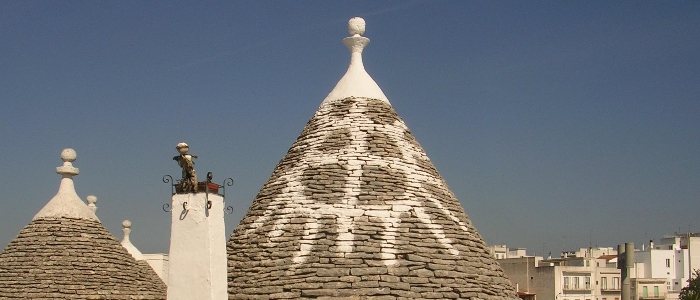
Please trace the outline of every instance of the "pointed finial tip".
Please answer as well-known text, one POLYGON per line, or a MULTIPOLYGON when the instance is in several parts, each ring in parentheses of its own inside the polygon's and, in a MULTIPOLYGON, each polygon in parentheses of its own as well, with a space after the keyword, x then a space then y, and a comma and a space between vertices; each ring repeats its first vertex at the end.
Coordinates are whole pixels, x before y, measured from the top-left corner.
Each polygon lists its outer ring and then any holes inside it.
POLYGON ((353 36, 360 36, 364 34, 365 30, 366 24, 363 18, 359 17, 355 17, 351 19, 350 19, 348 23, 348 29, 349 33, 353 36))
POLYGON ((61 159, 65 162, 72 162, 76 160, 77 156, 77 154, 74 149, 70 148, 65 148, 61 153, 61 159))
POLYGON ((92 204, 94 205, 97 201, 97 197, 94 195, 89 195, 86 197, 87 199, 88 204, 92 204))
POLYGON ((131 226, 132 225, 130 220, 124 220, 122 223, 123 228, 130 228, 131 226))

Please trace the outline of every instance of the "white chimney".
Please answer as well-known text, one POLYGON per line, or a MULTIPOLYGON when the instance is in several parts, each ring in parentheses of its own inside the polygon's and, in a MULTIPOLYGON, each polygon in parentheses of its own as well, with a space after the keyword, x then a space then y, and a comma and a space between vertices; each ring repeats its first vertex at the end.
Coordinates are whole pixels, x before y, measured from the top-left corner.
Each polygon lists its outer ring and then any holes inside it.
POLYGON ((224 198, 216 193, 206 193, 200 190, 198 193, 176 194, 172 196, 172 213, 171 234, 169 256, 169 266, 167 300, 228 300, 227 287, 227 264, 224 216, 224 198))

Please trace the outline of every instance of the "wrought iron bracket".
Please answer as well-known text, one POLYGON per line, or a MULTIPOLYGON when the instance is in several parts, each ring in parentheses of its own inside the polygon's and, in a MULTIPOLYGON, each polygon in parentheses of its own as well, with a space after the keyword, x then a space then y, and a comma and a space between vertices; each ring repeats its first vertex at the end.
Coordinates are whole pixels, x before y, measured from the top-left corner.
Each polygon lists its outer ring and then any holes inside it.
MULTIPOLYGON (((221 186, 222 186, 223 191, 222 192, 222 197, 225 199, 226 190, 226 186, 232 186, 234 182, 234 180, 230 177, 225 179, 221 186)), ((229 205, 224 208, 224 213, 227 215, 229 215, 233 213, 233 207, 229 205)))
MULTIPOLYGON (((213 176, 212 172, 207 172, 207 178, 205 184, 206 208, 211 209, 213 205, 212 201, 208 198, 210 191, 209 184, 213 183, 212 182, 213 176)), ((171 186, 171 195, 177 194, 177 184, 179 184, 181 180, 174 180, 171 175, 164 175, 162 179, 163 182, 171 186)), ((234 180, 231 178, 226 178, 223 182, 219 187, 222 189, 221 194, 222 197, 225 198, 226 190, 226 186, 231 186, 234 184, 234 180)), ((166 203, 162 205, 163 212, 172 212, 173 207, 170 203, 166 203)), ((233 206, 226 206, 224 209, 225 214, 233 214, 233 206)), ((182 207, 184 211, 188 210, 187 205, 188 207, 188 202, 183 202, 182 207)))
POLYGON ((222 186, 223 190, 222 195, 223 198, 225 198, 226 190, 226 186, 232 186, 234 184, 234 180, 230 177, 225 179, 221 186, 222 186))
MULTIPOLYGON (((162 178, 163 183, 170 184, 171 188, 171 196, 175 194, 176 192, 175 187, 175 183, 171 175, 164 175, 162 178)), ((167 212, 171 212, 172 210, 172 208, 170 204, 169 203, 165 203, 162 207, 163 211, 167 212)))
POLYGON ((162 179, 163 182, 171 185, 171 193, 173 196, 176 192, 175 182, 172 177, 173 176, 168 175, 164 175, 162 179))
POLYGON ((212 183, 213 175, 213 173, 208 171, 205 184, 206 203, 206 208, 211 210, 212 204, 208 197, 209 193, 209 184, 212 183))

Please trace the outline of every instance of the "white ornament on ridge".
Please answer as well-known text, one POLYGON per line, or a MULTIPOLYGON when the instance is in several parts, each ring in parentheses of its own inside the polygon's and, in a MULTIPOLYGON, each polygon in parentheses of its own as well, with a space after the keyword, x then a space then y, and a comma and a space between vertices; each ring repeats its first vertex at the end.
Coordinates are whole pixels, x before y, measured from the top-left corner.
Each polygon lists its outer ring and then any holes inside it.
POLYGON ((97 197, 93 195, 88 195, 86 199, 87 199, 88 205, 89 208, 94 212, 96 212, 97 208, 98 207, 94 204, 97 202, 97 197))
POLYGON ((360 36, 364 34, 365 30, 366 23, 365 23, 364 19, 363 19, 359 17, 355 17, 351 19, 350 19, 348 23, 348 30, 351 36, 360 36))
POLYGON ((72 166, 72 162, 76 160, 77 155, 74 149, 70 148, 65 148, 61 153, 61 158, 64 162, 62 166, 56 168, 56 172, 66 177, 71 177, 79 174, 79 169, 72 166))
POLYGON ((339 81, 334 88, 324 100, 324 102, 338 100, 350 97, 362 97, 381 100, 388 102, 388 99, 381 90, 377 84, 365 70, 362 60, 362 53, 364 49, 369 43, 370 39, 363 36, 366 25, 365 21, 361 17, 356 17, 349 20, 348 25, 348 31, 351 36, 343 39, 343 43, 347 46, 351 53, 350 64, 345 74, 339 81))
POLYGON ((44 218, 61 218, 63 217, 85 219, 99 221, 95 214, 96 207, 94 204, 96 201, 96 197, 88 197, 88 202, 91 206, 86 205, 76 193, 74 184, 73 177, 79 174, 79 169, 71 164, 76 160, 77 156, 76 151, 70 148, 62 149, 61 156, 64 165, 56 167, 56 173, 62 175, 58 190, 55 196, 34 216, 33 220, 44 218))
POLYGON ((123 228, 122 230, 123 234, 123 238, 120 244, 137 260, 144 260, 144 256, 130 241, 130 236, 131 230, 130 228, 132 224, 129 220, 124 220, 122 223, 123 228))

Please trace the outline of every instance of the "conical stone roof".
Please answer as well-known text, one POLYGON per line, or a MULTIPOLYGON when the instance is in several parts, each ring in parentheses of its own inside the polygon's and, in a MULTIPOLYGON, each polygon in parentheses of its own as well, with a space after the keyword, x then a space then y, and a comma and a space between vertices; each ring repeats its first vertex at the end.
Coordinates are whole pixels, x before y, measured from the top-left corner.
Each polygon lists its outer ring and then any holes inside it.
POLYGON ((63 175, 58 193, 8 245, 0 255, 0 298, 5 299, 166 299, 166 287, 146 262, 137 262, 113 235, 109 233, 99 221, 92 210, 80 200, 74 190, 72 176, 78 175, 78 169, 73 167, 71 163, 77 157, 72 149, 65 149, 62 154, 64 165, 57 168, 57 173, 63 175))
POLYGON ((259 193, 246 215, 233 233, 227 245, 229 253, 229 294, 231 299, 329 298, 358 299, 372 298, 393 299, 459 298, 464 299, 517 299, 515 291, 460 205, 419 144, 376 84, 364 70, 360 53, 369 40, 360 36, 364 31, 364 21, 356 17, 350 23, 350 33, 354 36, 344 39, 352 53, 350 66, 346 74, 321 105, 259 193))

